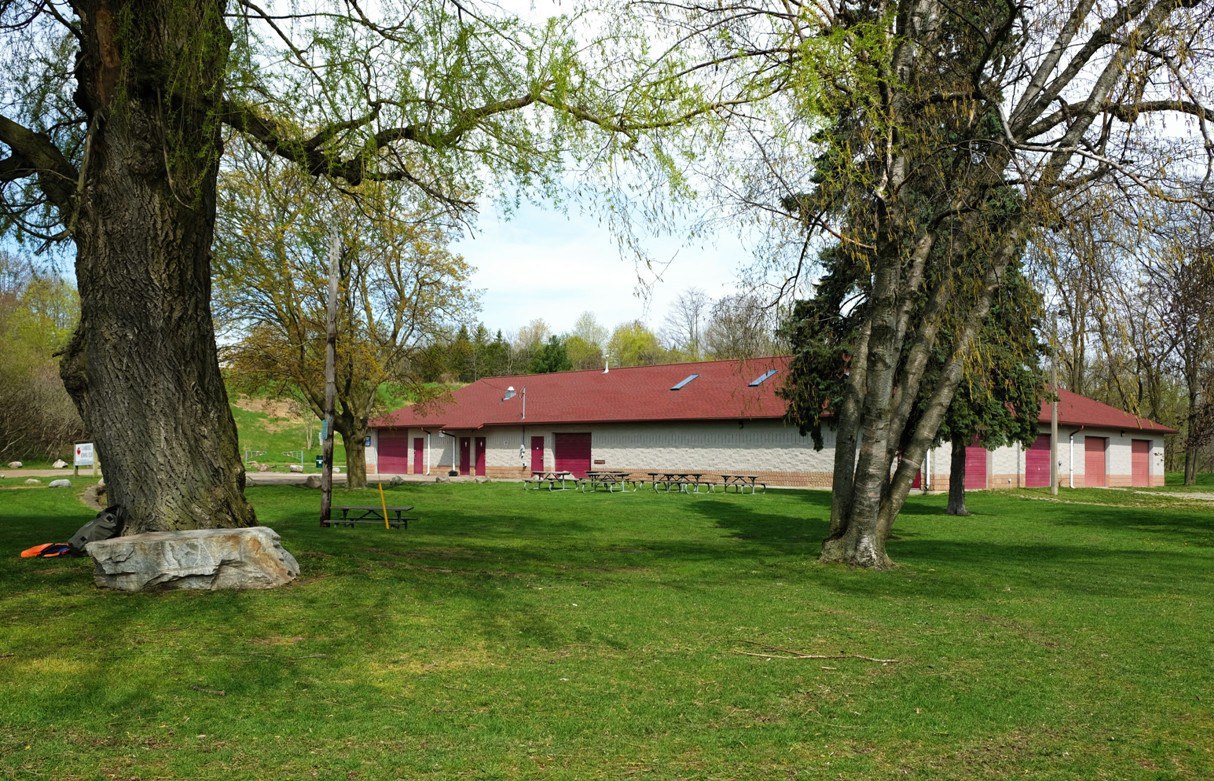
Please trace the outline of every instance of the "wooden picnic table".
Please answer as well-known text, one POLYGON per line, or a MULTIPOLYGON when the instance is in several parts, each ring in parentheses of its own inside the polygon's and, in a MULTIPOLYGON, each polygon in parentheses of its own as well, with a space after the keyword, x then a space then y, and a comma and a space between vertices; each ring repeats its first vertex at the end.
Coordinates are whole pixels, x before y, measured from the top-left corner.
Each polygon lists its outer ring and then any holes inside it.
POLYGON ((550 490, 567 490, 566 481, 574 476, 568 471, 532 470, 532 477, 528 480, 524 480, 524 489, 532 488, 539 489, 546 486, 550 490))
POLYGON ((711 492, 712 488, 711 482, 706 482, 702 480, 704 473, 676 472, 650 472, 649 474, 655 492, 660 485, 668 492, 677 487, 680 492, 692 492, 699 493, 700 487, 707 487, 711 492))
POLYGON ((757 476, 753 475, 739 475, 721 474, 723 490, 727 493, 732 486, 737 493, 744 493, 748 487, 753 495, 756 491, 756 486, 761 487, 765 492, 766 488, 766 484, 757 482, 757 476))
POLYGON ((614 492, 617 488, 621 491, 627 490, 631 484, 632 491, 636 491, 636 481, 631 480, 631 472, 611 471, 587 471, 585 480, 579 480, 579 488, 585 491, 588 485, 590 491, 594 491, 601 487, 605 488, 608 492, 614 492))
POLYGON ((328 521, 322 521, 322 526, 346 526, 353 527, 358 524, 372 524, 385 525, 398 528, 408 528, 408 520, 418 520, 405 514, 412 510, 414 506, 387 506, 387 523, 385 524, 384 508, 380 505, 373 506, 335 506, 332 510, 340 513, 340 518, 330 517, 328 521))

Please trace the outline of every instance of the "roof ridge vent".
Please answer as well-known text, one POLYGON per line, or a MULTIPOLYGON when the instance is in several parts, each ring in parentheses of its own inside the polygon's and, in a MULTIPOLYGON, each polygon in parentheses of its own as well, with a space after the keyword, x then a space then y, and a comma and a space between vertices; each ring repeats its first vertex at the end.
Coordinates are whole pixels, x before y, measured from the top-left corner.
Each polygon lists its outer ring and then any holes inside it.
POLYGON ((670 388, 671 391, 678 391, 700 376, 698 373, 693 373, 688 376, 675 385, 670 388))

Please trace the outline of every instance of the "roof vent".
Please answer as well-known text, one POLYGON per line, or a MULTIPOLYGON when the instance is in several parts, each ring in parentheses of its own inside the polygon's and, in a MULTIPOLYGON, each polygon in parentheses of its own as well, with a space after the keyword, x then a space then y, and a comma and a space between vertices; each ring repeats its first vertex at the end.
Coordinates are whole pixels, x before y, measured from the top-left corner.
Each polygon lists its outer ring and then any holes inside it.
POLYGON ((778 370, 773 369, 767 371, 763 374, 749 383, 747 387, 757 387, 759 386, 771 377, 776 374, 778 370))
POLYGON ((698 373, 693 373, 669 389, 672 391, 676 391, 680 390, 687 385, 700 376, 698 373))

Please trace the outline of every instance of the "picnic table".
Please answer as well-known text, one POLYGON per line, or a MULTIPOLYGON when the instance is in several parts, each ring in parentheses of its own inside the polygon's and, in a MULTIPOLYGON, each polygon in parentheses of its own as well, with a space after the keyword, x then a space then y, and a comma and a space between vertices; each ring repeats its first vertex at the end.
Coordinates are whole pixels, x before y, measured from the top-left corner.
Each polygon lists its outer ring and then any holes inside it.
POLYGON ((721 474, 722 485, 725 492, 729 491, 732 486, 737 493, 745 493, 748 487, 753 495, 756 491, 756 486, 761 487, 765 492, 766 488, 765 483, 757 482, 757 476, 753 475, 739 475, 721 474))
POLYGON ((702 480, 704 473, 654 472, 649 472, 651 482, 655 491, 661 486, 668 492, 676 488, 681 492, 694 492, 698 494, 701 487, 707 487, 711 492, 713 483, 702 480))
POLYGON ((322 526, 346 526, 353 527, 358 524, 372 524, 385 525, 398 528, 408 528, 408 521, 418 519, 405 515, 414 508, 409 506, 386 507, 387 514, 386 525, 384 513, 385 508, 380 505, 373 506, 340 506, 332 508, 340 514, 340 518, 335 518, 331 515, 328 521, 322 521, 322 526))
POLYGON ((579 488, 585 491, 588 485, 590 491, 594 491, 601 487, 605 488, 609 492, 613 492, 618 489, 622 491, 628 490, 630 484, 633 491, 636 491, 636 481, 631 480, 631 472, 609 471, 586 471, 586 479, 579 481, 579 488))
POLYGON ((523 486, 525 490, 529 488, 538 489, 546 486, 548 490, 567 490, 566 481, 574 476, 568 471, 533 470, 531 479, 525 480, 523 486))

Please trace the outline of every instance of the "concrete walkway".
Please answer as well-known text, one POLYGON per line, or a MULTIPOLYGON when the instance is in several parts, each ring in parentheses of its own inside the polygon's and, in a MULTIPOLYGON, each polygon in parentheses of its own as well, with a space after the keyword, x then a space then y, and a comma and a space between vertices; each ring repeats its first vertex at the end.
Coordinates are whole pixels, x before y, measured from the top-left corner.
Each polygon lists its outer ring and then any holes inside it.
MULTIPOLYGON (((319 472, 298 473, 267 471, 269 472, 246 472, 246 485, 302 485, 310 475, 319 475, 319 472)), ((0 478, 21 479, 36 478, 40 479, 73 478, 73 469, 69 467, 64 469, 11 469, 0 467, 0 478)), ((433 483, 439 475, 368 475, 368 484, 387 483, 397 480, 404 482, 433 483)), ((461 476, 449 478, 443 473, 442 477, 453 482, 474 482, 476 477, 468 476, 461 476)), ((335 485, 345 485, 348 476, 343 472, 333 475, 335 485)), ((82 468, 79 477, 90 478, 94 477, 91 468, 82 468)), ((101 479, 100 471, 95 477, 101 479)))

